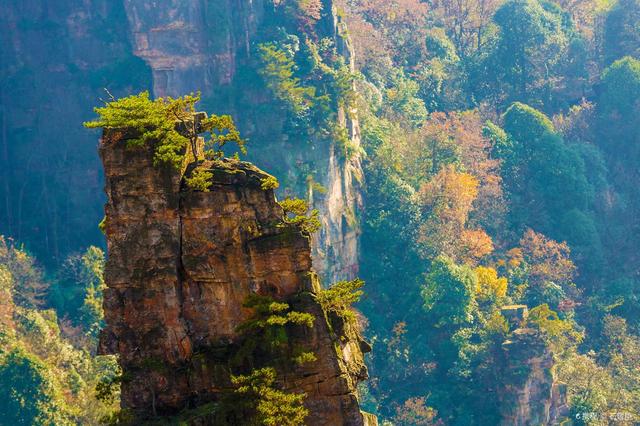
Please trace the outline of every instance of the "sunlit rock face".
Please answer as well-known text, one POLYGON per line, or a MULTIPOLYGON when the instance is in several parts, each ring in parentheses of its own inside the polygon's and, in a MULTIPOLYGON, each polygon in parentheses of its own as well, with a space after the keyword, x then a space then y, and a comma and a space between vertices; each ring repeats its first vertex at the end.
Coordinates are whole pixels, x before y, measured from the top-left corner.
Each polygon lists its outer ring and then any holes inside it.
POLYGON ((283 211, 276 201, 272 190, 263 190, 260 183, 268 175, 249 163, 230 160, 203 163, 212 174, 210 192, 192 191, 185 187, 183 176, 191 171, 153 166, 153 150, 149 147, 134 150, 126 148, 126 132, 110 132, 103 137, 100 147, 106 178, 106 233, 108 245, 108 258, 105 274, 105 317, 107 326, 101 337, 100 353, 117 353, 126 379, 122 385, 122 406, 133 411, 138 419, 159 415, 174 415, 182 410, 218 400, 222 391, 231 387, 228 366, 239 338, 237 327, 249 318, 250 310, 242 306, 249 294, 269 295, 315 317, 313 329, 292 330, 293 343, 315 353, 317 360, 302 366, 292 365, 280 374, 279 383, 288 391, 305 392, 309 425, 365 425, 375 421, 359 411, 356 384, 368 376, 362 354, 368 349, 353 326, 323 311, 313 295, 319 290, 319 283, 311 267, 310 239, 295 228, 283 224, 283 211))
POLYGON ((514 329, 510 334, 508 340, 503 343, 503 359, 501 375, 501 384, 498 396, 500 400, 502 419, 501 424, 522 426, 531 425, 555 425, 567 415, 568 410, 565 385, 556 381, 553 372, 554 361, 552 352, 538 330, 520 327, 526 320, 528 311, 525 305, 504 306, 501 311, 514 329))

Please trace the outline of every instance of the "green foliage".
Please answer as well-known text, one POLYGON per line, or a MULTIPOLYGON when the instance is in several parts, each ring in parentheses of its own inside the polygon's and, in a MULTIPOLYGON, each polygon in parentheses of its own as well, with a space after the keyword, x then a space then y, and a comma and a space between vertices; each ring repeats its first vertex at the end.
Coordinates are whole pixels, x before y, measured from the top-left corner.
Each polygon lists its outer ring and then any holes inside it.
POLYGON ((425 283, 422 287, 422 295, 424 302, 424 307, 434 318, 438 327, 458 326, 472 321, 475 308, 475 301, 474 296, 477 285, 477 278, 473 271, 465 266, 458 266, 448 258, 440 256, 433 261, 430 271, 425 278, 425 283))
POLYGON ((107 233, 106 232, 106 216, 104 216, 102 220, 99 222, 98 227, 103 234, 107 233))
POLYGON ((192 172, 190 176, 186 176, 184 179, 187 187, 194 191, 208 192, 211 185, 211 180, 214 174, 202 167, 196 167, 192 172))
POLYGON ((252 316, 247 320, 238 326, 237 331, 242 336, 240 348, 234 356, 235 364, 241 366, 247 363, 251 365, 257 360, 264 358, 269 359, 273 365, 285 365, 292 360, 299 361, 311 360, 311 358, 292 347, 289 337, 289 331, 291 326, 306 327, 312 327, 315 319, 310 313, 291 310, 289 304, 276 301, 270 297, 253 294, 248 297, 243 306, 253 310, 252 316))
POLYGON ((602 319, 601 328, 602 345, 597 353, 591 352, 584 354, 573 352, 559 362, 556 368, 558 379, 567 383, 567 393, 571 415, 579 420, 578 424, 598 424, 597 419, 590 418, 589 413, 600 412, 619 413, 619 421, 636 421, 639 414, 637 410, 640 402, 640 377, 634 371, 640 351, 640 341, 638 336, 628 330, 624 319, 611 315, 607 315, 602 319))
POLYGON ((267 190, 274 190, 278 188, 279 187, 279 183, 277 179, 276 178, 272 176, 268 176, 268 177, 261 180, 261 189, 266 191, 267 190))
POLYGON ((502 128, 488 120, 483 129, 483 136, 491 140, 492 142, 494 154, 499 158, 506 159, 514 152, 513 142, 502 128))
POLYGON ((59 320, 53 309, 42 310, 32 305, 20 306, 15 302, 23 297, 14 289, 22 283, 15 278, 23 280, 24 284, 38 287, 46 290, 49 284, 35 267, 33 259, 13 246, 7 246, 4 239, 0 238, 0 252, 6 250, 0 260, 0 338, 0 386, 3 390, 0 397, 0 410, 17 424, 69 425, 74 424, 97 424, 99 419, 114 410, 118 397, 106 404, 96 400, 93 391, 95 385, 102 377, 114 374, 117 365, 114 357, 94 356, 96 338, 102 322, 102 299, 104 257, 100 249, 91 246, 82 256, 77 256, 65 265, 65 271, 76 278, 77 294, 72 296, 77 302, 72 320, 78 322, 78 326, 73 326, 70 319, 59 320))
POLYGON ((308 410, 302 405, 305 398, 305 393, 287 393, 275 388, 276 372, 272 367, 254 370, 248 375, 233 376, 232 381, 236 387, 232 400, 239 420, 242 419, 242 424, 249 426, 297 426, 303 424, 308 414, 308 410))
POLYGON ((297 354, 293 356, 293 361, 298 365, 303 365, 308 363, 315 362, 317 359, 316 355, 312 352, 304 351, 298 351, 298 353, 297 354))
POLYGON ((11 276, 14 283, 12 286, 12 296, 16 305, 28 308, 35 308, 43 305, 46 291, 42 272, 36 265, 34 261, 23 247, 18 245, 11 239, 7 239, 3 236, 0 236, 0 265, 5 265, 11 276))
POLYGON ((560 354, 582 341, 583 335, 579 332, 575 330, 573 325, 570 321, 560 319, 557 313, 549 308, 548 304, 542 304, 530 310, 527 319, 528 324, 532 325, 543 332, 545 337, 553 347, 555 353, 560 354))
POLYGON ((640 61, 634 58, 628 56, 616 61, 603 72, 601 77, 602 83, 602 90, 599 99, 598 108, 601 114, 608 119, 623 120, 633 120, 638 110, 638 105, 637 101, 640 96, 640 61))
POLYGON ((567 28, 559 9, 547 6, 546 2, 535 0, 514 0, 504 2, 492 17, 499 30, 495 42, 486 44, 488 52, 480 60, 480 65, 470 79, 474 83, 479 75, 483 81, 476 83, 474 91, 482 96, 490 96, 499 104, 503 105, 516 101, 539 104, 550 104, 552 88, 549 86, 551 79, 560 78, 560 66, 571 36, 572 28, 567 28))
POLYGON ((317 182, 313 182, 311 186, 312 190, 316 193, 321 194, 326 194, 328 190, 327 189, 326 187, 321 184, 317 182))
POLYGON ((211 115, 200 122, 200 127, 199 131, 195 131, 190 137, 192 141, 201 132, 208 132, 210 137, 205 143, 205 147, 209 149, 206 153, 215 158, 221 158, 223 155, 223 149, 228 143, 236 144, 242 154, 246 154, 245 142, 241 137, 239 132, 231 116, 229 115, 211 115))
POLYGON ((79 311, 79 318, 83 327, 91 338, 97 340, 100 331, 104 326, 103 295, 103 291, 106 287, 103 279, 105 262, 105 256, 101 249, 92 246, 85 252, 81 258, 83 275, 82 280, 85 286, 85 295, 82 306, 79 311))
POLYGON ((259 73, 265 81, 267 87, 273 92, 277 99, 285 103, 292 112, 297 115, 304 115, 313 105, 313 101, 315 94, 315 88, 300 85, 300 79, 294 76, 296 66, 292 58, 284 51, 280 49, 273 43, 263 43, 258 46, 258 51, 262 66, 259 73))
POLYGON ((624 56, 639 57, 640 51, 640 31, 636 23, 640 21, 640 3, 636 0, 617 0, 613 8, 605 15, 603 41, 603 58, 602 62, 606 65, 624 56))
POLYGON ((151 100, 148 91, 138 94, 116 100, 113 98, 103 106, 93 109, 100 117, 95 121, 84 122, 85 127, 109 129, 132 132, 131 137, 127 139, 127 147, 138 148, 148 144, 154 144, 154 165, 167 164, 179 169, 183 164, 186 150, 190 144, 192 160, 197 160, 197 140, 200 134, 206 132, 210 133, 211 137, 206 143, 214 157, 220 157, 224 146, 231 142, 236 143, 244 154, 244 142, 229 115, 213 115, 196 123, 195 105, 200 99, 200 95, 187 95, 174 99, 170 97, 151 100))
POLYGON ((312 314, 293 311, 289 311, 290 307, 287 303, 277 302, 270 297, 251 294, 242 306, 253 309, 254 313, 252 317, 240 326, 238 330, 242 332, 246 330, 263 329, 273 326, 284 326, 288 324, 303 325, 309 327, 313 327, 314 318, 312 314))
POLYGON ((524 104, 514 103, 504 114, 504 129, 509 138, 505 139, 503 134, 493 132, 496 136, 496 150, 503 160, 502 176, 512 200, 511 211, 511 226, 519 233, 528 227, 540 230, 557 239, 566 238, 571 234, 559 226, 565 213, 574 209, 585 212, 591 207, 594 195, 593 188, 587 179, 584 161, 577 150, 565 143, 561 136, 557 134, 551 121, 542 113, 524 104))
POLYGON ((96 399, 107 404, 112 404, 116 401, 119 392, 119 388, 123 380, 123 375, 121 374, 115 375, 102 377, 95 387, 96 399))
POLYGON ((417 96, 420 89, 419 85, 411 79, 406 77, 403 72, 398 72, 391 81, 391 86, 386 90, 384 102, 386 107, 392 109, 392 116, 401 117, 413 126, 419 126, 427 117, 427 111, 423 101, 417 96))
POLYGON ((522 141, 529 139, 533 139, 541 137, 548 133, 554 133, 555 131, 553 124, 543 113, 529 106, 519 102, 515 102, 508 108, 503 117, 504 121, 504 126, 508 133, 516 140, 522 141))
POLYGON ((310 313, 291 310, 289 304, 276 301, 270 297, 253 294, 248 297, 243 306, 252 310, 252 316, 238 327, 241 343, 234 360, 239 367, 244 368, 248 365, 253 367, 256 362, 263 364, 266 359, 269 365, 253 369, 249 375, 231 376, 232 383, 236 387, 232 393, 223 398, 221 410, 228 424, 267 425, 301 425, 309 411, 302 406, 306 394, 287 393, 279 390, 276 384, 277 368, 290 368, 290 363, 303 364, 316 361, 315 353, 306 351, 301 347, 292 347, 289 336, 292 326, 312 327, 315 319, 310 313))
POLYGON ((285 215, 284 219, 284 223, 296 226, 304 233, 308 235, 312 234, 320 229, 321 225, 319 218, 319 212, 315 208, 308 213, 309 208, 307 202, 301 199, 297 199, 287 198, 279 203, 283 210, 285 215))
POLYGON ((69 420, 62 417, 60 407, 60 396, 56 394, 56 389, 48 376, 46 366, 36 357, 21 349, 17 348, 0 357, 0 385, 4 391, 0 397, 0 410, 3 414, 3 421, 8 424, 29 425, 68 425, 72 424, 69 420))
POLYGON ((189 96, 175 100, 162 98, 151 100, 148 92, 140 92, 140 94, 106 102, 104 107, 97 107, 93 110, 99 115, 99 119, 84 123, 85 127, 123 130, 129 129, 134 133, 134 137, 127 140, 127 146, 133 148, 142 146, 148 143, 156 144, 154 161, 156 164, 167 163, 177 168, 182 165, 183 153, 190 141, 176 130, 176 115, 180 116, 194 111, 194 106, 198 99, 197 97, 189 96))
POLYGON ((447 36, 445 32, 442 28, 433 28, 427 33, 426 40, 426 48, 430 59, 436 58, 447 61, 458 61, 459 59, 456 53, 456 47, 447 36))
POLYGON ((67 316, 76 325, 80 326, 84 335, 93 341, 97 341, 98 335, 104 324, 104 315, 102 305, 103 300, 102 293, 105 287, 103 276, 105 263, 105 257, 103 252, 100 248, 91 246, 82 255, 72 255, 67 258, 55 282, 49 290, 49 300, 60 316, 67 316))
POLYGON ((335 283, 328 288, 320 290, 317 295, 317 299, 325 311, 334 312, 346 319, 351 321, 355 321, 355 314, 351 309, 351 305, 359 301, 364 292, 360 289, 364 286, 364 281, 357 279, 349 281, 340 281, 335 283))

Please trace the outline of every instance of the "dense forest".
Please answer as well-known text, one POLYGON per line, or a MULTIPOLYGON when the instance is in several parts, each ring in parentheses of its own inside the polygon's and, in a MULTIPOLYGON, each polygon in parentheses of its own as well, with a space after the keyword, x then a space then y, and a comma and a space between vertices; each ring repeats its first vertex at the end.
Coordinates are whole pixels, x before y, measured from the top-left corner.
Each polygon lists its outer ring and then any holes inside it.
MULTIPOLYGON (((360 326, 373 349, 367 360, 370 380, 360 386, 361 405, 384 425, 500 425, 505 395, 521 378, 506 375, 504 342, 514 338, 503 308, 525 305, 529 312, 520 327, 538 331, 553 358, 553 380, 565 384, 571 424, 634 424, 640 420, 640 8, 639 0, 339 0, 265 0, 263 21, 230 82, 203 91, 200 107, 216 113, 231 113, 248 145, 246 158, 278 177, 281 197, 294 195, 313 203, 328 196, 322 167, 330 149, 336 149, 337 162, 362 165, 354 177, 362 199, 360 209, 343 213, 345 226, 358 231, 358 276, 365 282, 363 299, 356 304, 360 326), (341 34, 327 37, 327 8, 333 8, 341 34), (359 121, 359 143, 343 124, 351 119, 359 121), (354 50, 351 58, 336 39, 354 50)), ((0 112, 2 132, 0 239, 0 424, 98 424, 116 420, 119 371, 114 357, 95 355, 102 318, 104 243, 98 224, 102 218, 96 131, 79 128, 103 97, 135 95, 154 86, 150 68, 131 53, 122 6, 108 6, 89 21, 88 31, 102 31, 108 17, 118 24, 96 38, 107 40, 98 53, 61 53, 55 57, 69 69, 67 90, 82 92, 66 107, 65 82, 57 73, 50 87, 41 87, 44 75, 35 53, 20 58, 19 49, 0 51, 0 112), (100 67, 87 73, 65 55, 89 55, 100 67)), ((65 32, 45 19, 46 7, 31 17, 13 1, 0 21, 0 43, 9 45, 19 32, 32 34, 39 51, 47 50, 42 38, 65 32)), ((206 19, 234 24, 210 7, 206 19)), ((220 41, 213 35, 208 48, 215 50, 220 41)))

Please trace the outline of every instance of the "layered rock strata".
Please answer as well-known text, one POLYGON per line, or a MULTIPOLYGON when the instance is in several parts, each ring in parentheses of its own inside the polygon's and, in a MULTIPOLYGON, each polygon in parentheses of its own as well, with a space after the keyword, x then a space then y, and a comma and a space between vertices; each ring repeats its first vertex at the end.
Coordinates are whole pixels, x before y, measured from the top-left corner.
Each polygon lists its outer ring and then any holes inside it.
POLYGON ((292 340, 315 354, 317 361, 280 371, 278 383, 283 390, 306 393, 305 405, 309 410, 308 425, 365 425, 370 418, 359 411, 356 386, 367 374, 361 349, 367 349, 354 327, 338 317, 325 312, 315 299, 319 284, 312 270, 309 238, 296 229, 283 223, 283 212, 270 189, 262 190, 261 183, 268 175, 250 164, 232 160, 205 162, 202 166, 212 174, 210 192, 199 192, 186 189, 183 177, 191 171, 153 166, 153 147, 132 150, 126 148, 126 132, 105 132, 100 145, 100 152, 105 171, 107 196, 105 229, 108 246, 108 258, 105 274, 105 317, 107 326, 101 337, 100 352, 118 354, 125 379, 122 384, 122 407, 131 410, 137 419, 175 415, 184 410, 215 402, 231 387, 228 366, 239 339, 237 327, 249 318, 251 311, 242 305, 250 294, 269 295, 315 317, 313 329, 293 330, 292 340))

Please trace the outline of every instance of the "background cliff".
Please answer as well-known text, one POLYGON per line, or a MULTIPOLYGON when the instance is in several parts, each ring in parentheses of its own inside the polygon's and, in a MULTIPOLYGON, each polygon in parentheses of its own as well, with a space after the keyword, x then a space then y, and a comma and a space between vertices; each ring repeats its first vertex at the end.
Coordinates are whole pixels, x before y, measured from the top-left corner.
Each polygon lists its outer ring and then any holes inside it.
POLYGON ((94 223, 101 217, 102 194, 100 190, 103 181, 96 152, 96 138, 82 129, 80 121, 91 116, 90 111, 97 99, 107 97, 102 88, 108 87, 117 96, 151 87, 151 73, 143 61, 132 54, 125 9, 120 2, 104 1, 10 1, 3 2, 0 20, 0 127, 2 182, 0 193, 0 232, 22 241, 48 265, 60 264, 68 254, 90 244, 98 244, 102 238, 94 223))
POLYGON ((354 277, 358 269, 358 228, 356 216, 361 206, 359 187, 362 177, 360 161, 360 136, 355 105, 344 103, 339 90, 350 90, 354 82, 337 80, 334 73, 344 67, 351 73, 355 72, 353 53, 344 24, 340 23, 332 1, 311 2, 308 10, 294 3, 262 1, 179 1, 157 5, 153 2, 136 0, 124 2, 135 55, 143 59, 152 68, 154 95, 159 96, 176 96, 201 90, 205 107, 216 113, 230 113, 237 118, 239 127, 249 141, 249 159, 259 161, 283 182, 283 192, 309 197, 321 212, 324 228, 314 243, 314 258, 318 271, 330 281, 354 277), (303 76, 300 80, 286 75, 289 70, 303 76), (307 89, 303 99, 296 96, 296 89, 307 89), (325 125, 309 122, 311 114, 325 125), (349 155, 345 156, 345 144, 349 146, 349 155))
MULTIPOLYGON (((269 43, 277 50, 289 49, 291 65, 298 70, 301 62, 311 60, 305 49, 307 40, 319 43, 333 43, 329 55, 340 55, 353 71, 353 53, 330 0, 323 3, 321 9, 308 16, 304 12, 264 1, 181 1, 156 3, 142 0, 115 2, 12 1, 3 6, 2 31, 1 85, 0 89, 3 186, 1 190, 0 232, 25 242, 46 263, 53 266, 78 247, 101 242, 94 224, 100 219, 101 181, 93 138, 77 126, 70 128, 64 124, 84 118, 97 99, 108 99, 104 87, 117 97, 151 87, 155 96, 175 96, 200 91, 209 110, 238 116, 239 129, 250 140, 249 159, 258 159, 284 183, 283 192, 313 197, 314 203, 321 211, 325 227, 313 247, 318 270, 330 280, 354 277, 357 271, 357 212, 362 206, 358 188, 362 175, 359 157, 359 131, 355 111, 346 111, 353 106, 338 103, 337 93, 311 107, 313 112, 286 112, 287 99, 274 88, 280 76, 262 74, 270 59, 261 57, 259 46, 269 43), (328 123, 323 130, 313 131, 307 117, 311 114, 328 123), (352 145, 353 154, 345 158, 343 144, 352 145), (18 169, 8 164, 25 164, 18 169)), ((311 68, 300 86, 326 85, 325 92, 336 90, 326 76, 311 68)))

